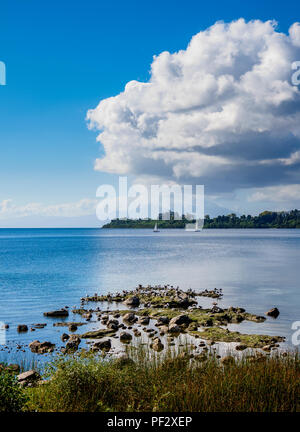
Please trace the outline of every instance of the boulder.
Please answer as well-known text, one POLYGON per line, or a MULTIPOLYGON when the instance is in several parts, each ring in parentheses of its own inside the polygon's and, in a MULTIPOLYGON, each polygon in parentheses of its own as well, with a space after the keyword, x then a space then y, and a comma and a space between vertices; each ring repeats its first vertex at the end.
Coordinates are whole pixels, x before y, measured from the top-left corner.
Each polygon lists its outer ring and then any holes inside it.
POLYGON ((138 323, 144 325, 148 325, 150 321, 150 317, 148 316, 143 316, 139 318, 138 323))
POLYGON ((277 307, 273 308, 266 312, 266 315, 274 318, 277 318, 280 313, 278 309, 276 308, 277 307))
POLYGON ((124 343, 131 341, 132 339, 132 335, 129 333, 124 331, 120 333, 120 341, 122 342, 126 342, 124 343))
POLYGON ((29 370, 18 375, 17 378, 18 383, 22 386, 27 386, 37 382, 40 378, 40 376, 37 371, 33 370, 29 370))
POLYGON ((111 319, 113 320, 109 320, 107 324, 107 327, 110 329, 116 330, 117 331, 119 327, 119 321, 116 319, 111 319))
POLYGON ((139 306, 140 304, 140 300, 138 296, 133 296, 131 297, 130 297, 123 302, 125 304, 131 306, 139 306))
POLYGON ((17 330, 19 332, 27 332, 28 330, 28 326, 23 324, 22 325, 18 325, 17 330))
POLYGON ((108 338, 95 342, 92 347, 93 352, 94 351, 101 350, 109 350, 111 347, 111 340, 108 338))
POLYGON ((31 352, 39 354, 49 353, 54 351, 55 344, 50 343, 52 342, 47 341, 43 342, 39 342, 37 339, 29 344, 29 349, 30 347, 31 352))
POLYGON ((69 335, 65 333, 63 333, 61 337, 61 340, 64 342, 68 340, 69 339, 69 335))
POLYGON ((69 315, 69 311, 63 308, 59 310, 50 311, 48 312, 44 312, 44 316, 51 317, 65 317, 69 315))
POLYGON ((180 333, 181 331, 181 329, 177 324, 173 323, 174 324, 170 324, 168 328, 168 332, 173 333, 180 333))
POLYGON ((79 335, 71 334, 66 344, 66 347, 65 352, 72 352, 77 351, 79 345, 81 341, 79 335))
POLYGON ((164 316, 160 316, 157 320, 157 324, 156 324, 157 326, 168 325, 170 321, 168 317, 164 316))
POLYGON ((137 319, 137 318, 134 313, 128 313, 123 316, 123 321, 127 322, 128 323, 133 323, 138 320, 137 319))
POLYGON ((192 320, 190 319, 188 315, 187 315, 181 314, 183 315, 179 315, 171 319, 169 325, 175 324, 180 325, 184 324, 188 325, 192 320))
POLYGON ((73 331, 72 332, 77 330, 78 329, 77 325, 72 323, 72 325, 71 323, 68 327, 69 331, 73 331))

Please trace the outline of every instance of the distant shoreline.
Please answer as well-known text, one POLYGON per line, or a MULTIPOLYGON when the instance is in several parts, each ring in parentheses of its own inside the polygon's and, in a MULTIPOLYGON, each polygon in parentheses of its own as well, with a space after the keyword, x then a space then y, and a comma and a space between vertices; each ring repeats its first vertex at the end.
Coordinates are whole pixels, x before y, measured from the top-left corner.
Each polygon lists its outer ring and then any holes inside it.
MULTIPOLYGON (((256 216, 246 215, 238 216, 234 213, 227 215, 218 216, 214 218, 210 218, 210 216, 206 214, 204 221, 204 229, 248 229, 271 228, 275 229, 284 228, 289 229, 300 228, 300 210, 290 210, 292 211, 278 212, 265 211, 256 216)), ((159 229, 184 229, 187 224, 195 223, 197 221, 187 219, 184 215, 179 219, 178 215, 175 216, 174 212, 170 212, 170 218, 167 220, 163 220, 162 214, 160 214, 158 220, 146 219, 140 219, 136 220, 132 219, 114 219, 110 222, 102 226, 102 228, 114 229, 115 228, 153 229, 156 222, 159 229)))

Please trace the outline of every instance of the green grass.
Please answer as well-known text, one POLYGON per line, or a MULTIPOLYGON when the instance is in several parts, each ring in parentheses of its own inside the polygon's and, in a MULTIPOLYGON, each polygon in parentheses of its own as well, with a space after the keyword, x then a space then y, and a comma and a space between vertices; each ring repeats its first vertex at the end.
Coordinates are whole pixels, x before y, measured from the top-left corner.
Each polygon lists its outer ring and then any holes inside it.
POLYGON ((297 354, 290 353, 285 357, 278 355, 267 357, 253 356, 248 358, 242 357, 225 366, 213 354, 201 355, 201 361, 192 358, 187 351, 177 357, 169 351, 165 356, 154 355, 146 348, 131 348, 130 350, 130 357, 133 361, 106 360, 95 356, 59 358, 50 367, 48 372, 51 379, 48 384, 26 389, 26 394, 29 399, 26 409, 34 411, 168 411, 200 411, 204 412, 213 411, 253 412, 299 411, 300 381, 300 362, 297 354))

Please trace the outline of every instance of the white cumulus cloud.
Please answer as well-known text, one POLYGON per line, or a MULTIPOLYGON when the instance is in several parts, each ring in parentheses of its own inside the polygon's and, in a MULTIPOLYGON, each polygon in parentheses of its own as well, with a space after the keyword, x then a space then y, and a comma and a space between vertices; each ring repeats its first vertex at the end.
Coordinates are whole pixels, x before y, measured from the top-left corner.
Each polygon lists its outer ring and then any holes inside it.
POLYGON ((300 183, 300 90, 291 83, 292 70, 290 64, 300 59, 300 23, 294 23, 286 35, 277 31, 275 22, 255 20, 250 22, 240 19, 228 24, 220 22, 194 36, 186 49, 174 53, 164 52, 154 58, 151 67, 151 75, 148 82, 130 81, 123 92, 114 97, 102 100, 96 108, 88 111, 87 116, 89 127, 99 130, 98 140, 104 148, 104 156, 95 161, 95 170, 119 174, 128 174, 146 178, 160 178, 183 183, 204 184, 208 193, 230 191, 236 188, 248 188, 300 183))

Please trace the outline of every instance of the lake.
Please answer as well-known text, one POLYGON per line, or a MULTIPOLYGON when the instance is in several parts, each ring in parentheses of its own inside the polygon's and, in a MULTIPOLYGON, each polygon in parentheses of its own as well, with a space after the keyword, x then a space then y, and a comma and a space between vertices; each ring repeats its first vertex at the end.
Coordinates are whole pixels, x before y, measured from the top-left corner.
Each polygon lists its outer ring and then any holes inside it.
MULTIPOLYGON (((155 234, 151 230, 67 229, 0 229, 0 320, 10 326, 6 332, 2 331, 1 338, 6 338, 6 348, 0 351, 0 360, 18 356, 34 356, 25 348, 33 339, 50 340, 62 346, 60 335, 67 329, 52 326, 57 320, 43 317, 43 312, 67 306, 79 306, 81 297, 87 294, 114 292, 133 288, 139 284, 170 284, 197 290, 222 288, 225 297, 219 302, 220 307, 239 306, 252 313, 263 314, 275 305, 281 312, 276 320, 269 318, 262 324, 246 322, 228 327, 247 333, 257 333, 286 336, 287 345, 291 346, 292 322, 300 320, 300 298, 299 294, 300 274, 300 230, 230 230, 204 230, 200 233, 186 232, 182 230, 164 230, 155 234), (18 334, 16 325, 25 323, 29 326, 34 323, 48 323, 44 329, 18 334), (25 351, 15 351, 16 344, 20 344, 25 351)), ((212 299, 201 298, 200 304, 211 307, 212 299)), ((70 315, 69 320, 78 321, 78 316, 70 315)), ((85 329, 93 325, 87 324, 85 329)))

